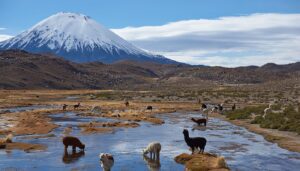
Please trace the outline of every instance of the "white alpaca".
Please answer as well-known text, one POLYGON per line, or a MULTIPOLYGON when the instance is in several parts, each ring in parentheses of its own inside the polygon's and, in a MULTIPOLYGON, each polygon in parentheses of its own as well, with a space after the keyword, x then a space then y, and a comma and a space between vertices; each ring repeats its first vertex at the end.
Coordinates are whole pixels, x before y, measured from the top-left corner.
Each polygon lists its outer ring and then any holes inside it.
POLYGON ((264 109, 264 113, 263 118, 265 119, 266 114, 267 114, 271 109, 272 104, 269 104, 269 107, 264 109))
POLYGON ((101 163, 101 167, 102 167, 104 171, 110 171, 112 166, 114 165, 114 159, 112 155, 107 153, 101 153, 99 156, 101 163))
POLYGON ((158 160, 159 160, 159 156, 161 149, 161 144, 158 142, 153 142, 149 144, 146 149, 143 150, 143 154, 145 155, 149 153, 150 153, 150 158, 154 157, 153 158, 153 159, 158 160), (153 153, 153 157, 152 155, 153 153))

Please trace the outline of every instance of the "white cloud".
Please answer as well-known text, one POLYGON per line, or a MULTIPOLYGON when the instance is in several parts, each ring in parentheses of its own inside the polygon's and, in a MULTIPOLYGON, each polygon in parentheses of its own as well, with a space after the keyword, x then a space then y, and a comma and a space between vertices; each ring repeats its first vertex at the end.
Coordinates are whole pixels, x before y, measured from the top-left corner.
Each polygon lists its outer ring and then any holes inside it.
POLYGON ((0 42, 8 39, 12 37, 14 37, 10 35, 6 35, 0 34, 0 42))
POLYGON ((249 65, 262 65, 268 62, 273 62, 282 64, 300 61, 300 14, 254 14, 245 16, 227 17, 223 17, 215 19, 211 19, 187 20, 170 23, 160 26, 128 27, 120 29, 111 29, 116 33, 139 47, 158 53, 162 54, 170 58, 183 62, 194 64, 217 65, 231 67, 249 65))

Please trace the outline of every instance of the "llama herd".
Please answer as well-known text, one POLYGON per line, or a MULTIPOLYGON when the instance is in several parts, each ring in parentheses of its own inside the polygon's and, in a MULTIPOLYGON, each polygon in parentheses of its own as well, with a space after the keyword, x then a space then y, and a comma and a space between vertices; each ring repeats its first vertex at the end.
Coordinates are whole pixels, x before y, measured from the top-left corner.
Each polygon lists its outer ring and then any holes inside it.
MULTIPOLYGON (((162 148, 161 144, 158 142, 151 142, 146 148, 142 150, 142 155, 143 153, 144 160, 148 161, 155 167, 160 167, 160 152, 162 148), (146 155, 149 154, 149 157, 146 155)), ((77 137, 67 136, 65 137, 64 137, 62 141, 64 145, 65 149, 65 151, 63 159, 66 160, 66 154, 68 154, 68 146, 72 147, 73 153, 74 154, 80 154, 78 155, 84 154, 85 146, 77 137), (81 151, 78 153, 76 153, 76 148, 79 148, 81 151)), ((189 133, 187 129, 183 130, 184 139, 187 145, 191 148, 193 154, 195 150, 199 150, 199 153, 203 153, 206 145, 207 140, 205 138, 201 137, 192 137, 194 138, 189 137, 189 133)), ((104 171, 110 171, 114 164, 114 158, 112 154, 106 153, 101 153, 99 154, 100 164, 104 171)))
MULTIPOLYGON (((159 161, 160 152, 162 148, 161 144, 158 142, 151 142, 146 148, 142 150, 142 153, 145 161, 152 163, 152 165, 156 167, 160 166, 159 161)), ((188 147, 190 147, 192 154, 197 150, 199 153, 203 153, 206 145, 207 141, 204 137, 190 137, 187 128, 182 131, 184 140, 188 147)), ((191 120, 199 125, 204 124, 206 127, 208 120, 208 112, 214 112, 218 111, 218 112, 222 113, 223 109, 223 104, 212 105, 210 104, 202 104, 201 109, 203 113, 207 112, 206 117, 204 118, 191 118, 191 120)), ((65 149, 65 154, 67 154, 68 146, 72 147, 73 152, 76 152, 76 148, 81 149, 81 152, 85 150, 85 145, 78 138, 70 136, 63 137, 63 142, 65 149)), ((106 153, 100 153, 99 157, 101 165, 104 171, 110 171, 114 164, 114 158, 112 154, 106 153)), ((101 108, 93 108, 93 112, 97 112, 101 111, 101 108)), ((74 110, 79 108, 80 103, 73 106, 74 110)), ((148 105, 146 109, 152 111, 153 107, 148 105)), ((127 101, 124 103, 126 107, 129 106, 129 102, 127 101)), ((67 105, 63 104, 63 110, 66 110, 67 105)), ((232 110, 235 110, 236 107, 235 104, 232 106, 232 110)))
MULTIPOLYGON (((148 166, 152 168, 154 167, 159 168, 160 166, 160 153, 162 149, 162 145, 158 142, 150 142, 146 148, 142 150, 143 159, 147 162, 148 166)), ((206 145, 207 140, 203 137, 190 137, 187 129, 184 129, 182 133, 183 133, 183 137, 187 146, 191 148, 193 154, 196 150, 200 152, 198 153, 203 153, 206 145)), ((62 141, 65 148, 65 153, 63 154, 68 154, 68 147, 71 147, 73 151, 73 154, 77 154, 75 149, 78 148, 81 150, 78 154, 80 153, 84 154, 85 147, 86 147, 77 137, 67 136, 65 137, 64 137, 62 141)), ((104 171, 110 171, 114 164, 115 160, 113 155, 108 153, 100 153, 99 156, 100 164, 104 171)), ((205 127, 207 121, 205 118, 201 119, 191 118, 191 120, 195 122, 199 125, 203 123, 204 123, 205 127)), ((147 110, 151 110, 153 106, 147 106, 147 110)), ((65 159, 68 156, 64 156, 65 159)), ((78 105, 80 104, 79 102, 78 105)))

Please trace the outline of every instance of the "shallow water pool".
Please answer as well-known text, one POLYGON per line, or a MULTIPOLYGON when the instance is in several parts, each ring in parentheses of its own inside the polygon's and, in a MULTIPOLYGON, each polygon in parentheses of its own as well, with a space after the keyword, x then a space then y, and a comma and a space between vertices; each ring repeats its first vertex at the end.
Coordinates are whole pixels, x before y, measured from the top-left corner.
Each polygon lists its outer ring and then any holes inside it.
POLYGON ((210 118, 207 128, 197 127, 190 121, 190 117, 200 117, 199 114, 176 113, 160 115, 166 122, 162 125, 153 125, 149 123, 140 123, 141 127, 133 128, 119 129, 112 134, 102 134, 82 135, 76 125, 78 122, 87 122, 91 120, 100 121, 110 121, 103 118, 88 118, 80 117, 72 113, 52 115, 53 120, 62 126, 53 131, 56 137, 43 138, 37 139, 23 139, 21 136, 16 138, 19 141, 46 144, 48 147, 47 151, 43 152, 26 153, 22 151, 0 151, 0 168, 14 168, 28 170, 70 170, 74 169, 83 170, 97 170, 101 169, 98 156, 102 152, 114 154, 115 162, 112 170, 180 170, 184 170, 184 166, 174 162, 174 157, 184 152, 190 153, 186 144, 184 141, 182 132, 184 128, 188 129, 191 137, 196 136, 203 136, 208 140, 205 151, 215 153, 225 157, 229 166, 232 170, 298 170, 300 167, 300 153, 290 152, 264 140, 262 136, 250 132, 243 128, 231 124, 231 123, 214 118, 210 118), (74 128, 71 134, 79 137, 86 145, 85 153, 81 153, 71 154, 71 148, 68 154, 64 154, 64 148, 61 142, 61 138, 64 128, 71 125, 74 128), (155 163, 147 158, 143 158, 141 152, 151 141, 159 141, 162 145, 162 149, 160 157, 160 164, 155 163), (69 118, 66 120, 60 118, 65 115, 69 118))

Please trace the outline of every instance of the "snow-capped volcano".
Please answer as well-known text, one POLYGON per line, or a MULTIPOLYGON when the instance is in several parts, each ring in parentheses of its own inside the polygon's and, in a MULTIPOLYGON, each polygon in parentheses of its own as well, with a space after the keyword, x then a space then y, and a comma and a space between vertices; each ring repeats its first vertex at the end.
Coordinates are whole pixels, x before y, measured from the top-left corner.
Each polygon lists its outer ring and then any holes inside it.
POLYGON ((45 19, 34 26, 30 29, 10 39, 0 42, 0 49, 20 49, 37 53, 53 53, 69 60, 80 62, 102 61, 103 62, 109 63, 121 60, 129 60, 150 61, 162 63, 176 63, 176 62, 162 56, 152 54, 136 47, 101 25, 89 17, 81 14, 71 13, 58 13, 45 19))

